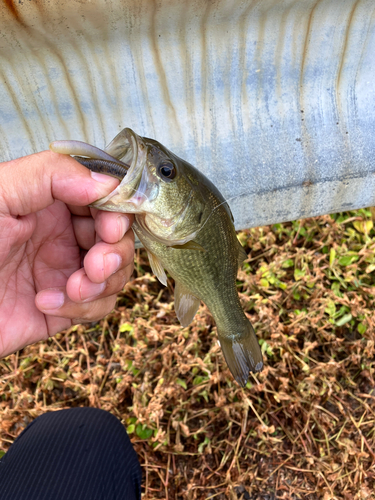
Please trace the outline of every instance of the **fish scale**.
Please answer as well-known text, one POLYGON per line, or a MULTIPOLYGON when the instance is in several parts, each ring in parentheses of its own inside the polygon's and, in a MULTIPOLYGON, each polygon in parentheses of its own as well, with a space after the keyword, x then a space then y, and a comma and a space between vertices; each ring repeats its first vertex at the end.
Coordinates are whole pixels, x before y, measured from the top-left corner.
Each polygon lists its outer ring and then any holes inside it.
MULTIPOLYGON (((194 167, 171 152, 155 140, 138 136, 128 128, 119 133, 102 154, 95 148, 95 161, 85 160, 84 165, 95 171, 105 172, 108 161, 108 174, 117 176, 121 181, 119 186, 106 197, 91 204, 98 209, 135 214, 134 230, 147 251, 152 269, 160 281, 166 285, 165 269, 175 279, 175 310, 182 327, 188 326, 194 317, 201 301, 206 304, 216 322, 219 340, 226 361, 236 381, 242 386, 246 385, 250 371, 260 371, 263 367, 262 353, 255 333, 241 306, 236 285, 237 272, 246 255, 237 238, 230 209, 223 197, 213 183, 194 167), (131 164, 122 163, 122 158, 131 164)), ((87 144, 87 152, 78 141, 72 141, 70 148, 71 154, 79 151, 81 155, 90 156, 93 147, 87 144)), ((66 153, 69 144, 57 141, 52 144, 53 151, 59 152, 61 143, 61 152, 66 153)))
MULTIPOLYGON (((182 284, 193 295, 206 304, 214 319, 217 326, 219 340, 229 367, 237 382, 242 386, 246 385, 249 371, 260 371, 263 366, 261 351, 253 329, 242 308, 236 287, 236 279, 238 267, 239 242, 236 236, 233 224, 222 205, 214 211, 204 227, 193 240, 206 249, 206 253, 187 249, 175 249, 161 244, 142 234, 136 223, 134 229, 144 246, 157 256, 174 280, 182 284), (245 340, 250 346, 248 358, 242 364, 236 363, 231 352, 231 343, 237 338, 238 343, 245 340)), ((218 206, 221 201, 212 196, 212 192, 208 194, 213 207, 218 206)))

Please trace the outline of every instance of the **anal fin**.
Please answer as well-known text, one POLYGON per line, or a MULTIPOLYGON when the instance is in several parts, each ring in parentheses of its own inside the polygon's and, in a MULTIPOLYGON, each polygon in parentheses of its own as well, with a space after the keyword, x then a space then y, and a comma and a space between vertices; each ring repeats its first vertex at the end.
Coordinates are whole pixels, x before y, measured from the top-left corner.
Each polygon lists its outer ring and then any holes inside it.
POLYGON ((200 304, 200 300, 183 287, 184 286, 177 282, 175 284, 175 291, 174 295, 175 303, 175 308, 176 314, 180 322, 183 327, 187 327, 192 321, 198 309, 200 304))
POLYGON ((163 285, 167 286, 167 277, 163 266, 158 258, 152 253, 148 250, 147 251, 150 265, 152 270, 155 275, 163 285))
POLYGON ((258 340, 248 319, 243 332, 234 334, 229 334, 222 332, 218 332, 220 344, 227 364, 235 380, 243 387, 246 385, 250 371, 254 372, 261 371, 263 367, 263 359, 258 340))

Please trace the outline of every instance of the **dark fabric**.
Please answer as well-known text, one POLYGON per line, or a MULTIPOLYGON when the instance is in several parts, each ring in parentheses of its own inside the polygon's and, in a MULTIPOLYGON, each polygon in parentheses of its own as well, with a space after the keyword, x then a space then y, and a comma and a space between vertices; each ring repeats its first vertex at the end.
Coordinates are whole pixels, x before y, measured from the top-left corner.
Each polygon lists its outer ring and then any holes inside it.
POLYGON ((123 426, 116 417, 102 410, 91 408, 75 408, 45 414, 37 418, 23 431, 0 461, 0 500, 141 500, 141 469, 135 452, 123 426))

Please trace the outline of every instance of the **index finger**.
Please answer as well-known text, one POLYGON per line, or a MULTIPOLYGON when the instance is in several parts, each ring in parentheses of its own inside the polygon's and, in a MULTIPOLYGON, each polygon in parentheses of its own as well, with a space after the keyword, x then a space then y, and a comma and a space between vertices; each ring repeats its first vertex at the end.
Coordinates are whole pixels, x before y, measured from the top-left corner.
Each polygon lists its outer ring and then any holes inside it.
POLYGON ((134 220, 134 216, 131 214, 127 214, 115 212, 107 212, 99 210, 96 215, 95 220, 95 230, 99 237, 106 243, 116 243, 120 241, 131 226, 134 220))

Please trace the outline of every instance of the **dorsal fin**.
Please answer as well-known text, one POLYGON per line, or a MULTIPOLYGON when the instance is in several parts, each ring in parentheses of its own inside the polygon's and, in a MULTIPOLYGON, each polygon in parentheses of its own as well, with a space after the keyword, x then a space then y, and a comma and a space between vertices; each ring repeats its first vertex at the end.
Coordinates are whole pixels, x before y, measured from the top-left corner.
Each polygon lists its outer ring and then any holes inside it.
POLYGON ((238 258, 238 267, 240 268, 245 260, 248 258, 247 254, 245 250, 242 246, 240 242, 238 240, 238 251, 239 249, 238 258))

